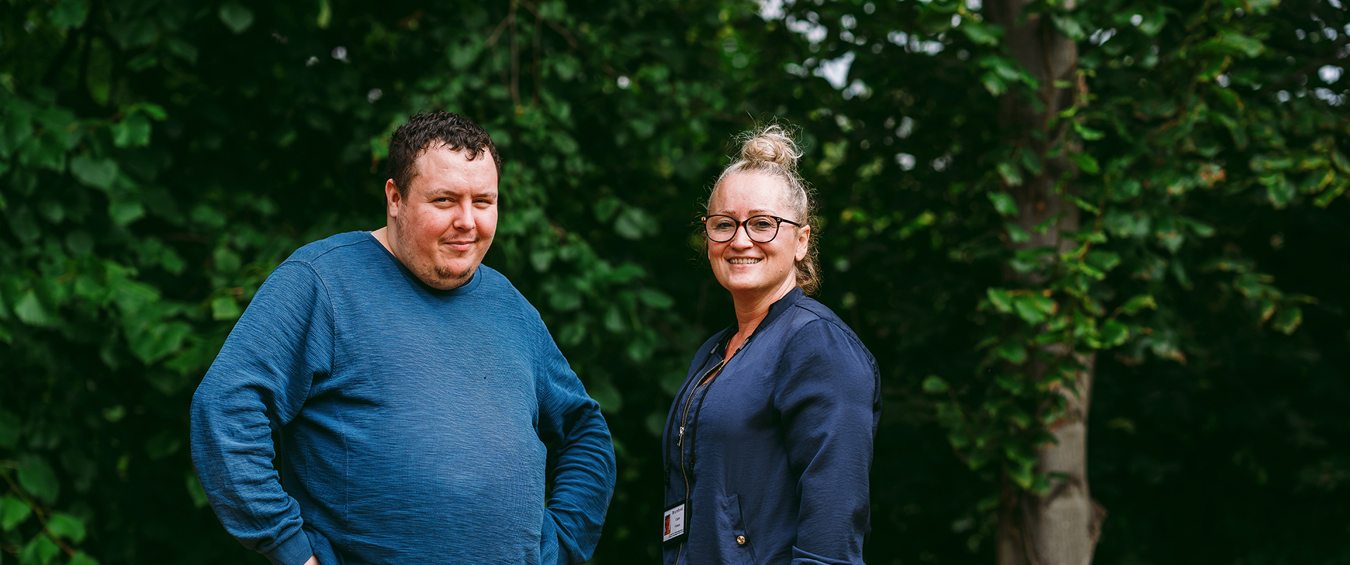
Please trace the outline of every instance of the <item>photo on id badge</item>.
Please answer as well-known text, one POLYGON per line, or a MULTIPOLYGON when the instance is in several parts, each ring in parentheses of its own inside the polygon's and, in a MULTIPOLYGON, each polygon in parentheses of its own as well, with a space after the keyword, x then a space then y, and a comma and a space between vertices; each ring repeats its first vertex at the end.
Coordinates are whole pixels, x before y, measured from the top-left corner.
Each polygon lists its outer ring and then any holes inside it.
POLYGON ((682 540, 686 532, 687 502, 683 502, 678 504, 670 506, 665 509, 663 520, 663 532, 662 539, 663 543, 682 540))

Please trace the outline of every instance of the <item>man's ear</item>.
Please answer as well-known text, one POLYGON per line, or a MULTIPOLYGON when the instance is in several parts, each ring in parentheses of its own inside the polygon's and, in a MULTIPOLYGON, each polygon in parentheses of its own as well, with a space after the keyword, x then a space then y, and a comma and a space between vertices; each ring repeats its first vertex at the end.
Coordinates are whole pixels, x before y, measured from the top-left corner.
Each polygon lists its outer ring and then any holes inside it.
POLYGON ((398 188, 393 179, 388 179, 385 186, 386 208, 388 217, 397 217, 399 205, 401 204, 402 196, 398 188))

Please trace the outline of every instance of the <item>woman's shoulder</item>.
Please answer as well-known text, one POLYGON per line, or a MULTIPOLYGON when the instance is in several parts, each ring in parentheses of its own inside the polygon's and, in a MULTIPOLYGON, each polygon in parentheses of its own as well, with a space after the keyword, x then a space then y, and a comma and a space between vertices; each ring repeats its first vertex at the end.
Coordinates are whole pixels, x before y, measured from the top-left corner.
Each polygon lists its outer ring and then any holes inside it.
POLYGON ((787 331, 790 340, 800 334, 817 334, 821 333, 836 334, 849 340, 865 350, 860 338, 842 319, 829 308, 818 301, 808 296, 802 296, 793 306, 789 316, 787 331))
POLYGON ((828 383, 831 391, 850 398, 872 399, 878 389, 880 372, 875 358, 852 329, 830 309, 817 301, 804 296, 786 313, 788 317, 778 358, 777 371, 786 377, 780 380, 779 390, 791 397, 795 394, 792 390, 814 390, 805 383, 828 383))

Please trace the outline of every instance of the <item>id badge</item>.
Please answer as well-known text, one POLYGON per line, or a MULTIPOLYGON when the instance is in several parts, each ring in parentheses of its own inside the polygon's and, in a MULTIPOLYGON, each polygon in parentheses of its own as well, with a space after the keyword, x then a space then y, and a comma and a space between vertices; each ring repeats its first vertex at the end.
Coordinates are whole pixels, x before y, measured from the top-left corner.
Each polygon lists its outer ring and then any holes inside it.
POLYGON ((663 520, 663 534, 662 539, 663 543, 681 539, 685 536, 687 524, 687 514, 688 502, 682 502, 665 509, 663 520))

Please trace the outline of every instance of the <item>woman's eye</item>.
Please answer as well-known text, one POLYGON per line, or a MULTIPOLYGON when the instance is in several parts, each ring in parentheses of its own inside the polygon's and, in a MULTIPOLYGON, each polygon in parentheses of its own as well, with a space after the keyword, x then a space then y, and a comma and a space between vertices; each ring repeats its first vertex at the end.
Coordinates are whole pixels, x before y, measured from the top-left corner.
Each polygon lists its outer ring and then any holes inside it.
POLYGON ((752 229, 759 230, 767 230, 773 228, 773 222, 767 219, 757 219, 750 222, 752 229))
POLYGON ((734 225, 731 221, 720 220, 714 224, 714 229, 719 230, 729 230, 733 229, 734 225))

